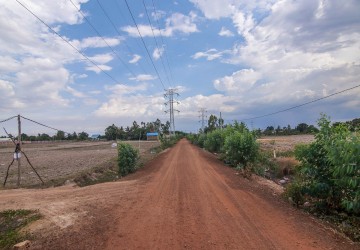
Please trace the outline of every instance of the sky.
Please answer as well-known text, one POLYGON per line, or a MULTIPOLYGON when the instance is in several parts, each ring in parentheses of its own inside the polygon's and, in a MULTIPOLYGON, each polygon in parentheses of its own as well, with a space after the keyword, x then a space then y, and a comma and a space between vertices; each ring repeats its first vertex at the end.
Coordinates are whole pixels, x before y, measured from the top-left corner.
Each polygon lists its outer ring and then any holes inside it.
MULTIPOLYGON (((265 128, 269 126, 294 126, 302 122, 314 125, 322 112, 326 114, 334 121, 345 121, 360 117, 360 87, 302 107, 260 118, 254 118, 296 106, 359 85, 360 67, 360 0, 339 1, 333 0, 181 0, 174 1, 144 0, 56 0, 0 0, 0 120, 19 114, 44 124, 69 132, 104 133, 105 128, 112 124, 126 127, 134 121, 154 121, 158 118, 164 123, 169 120, 164 95, 166 89, 173 88, 177 91, 175 121, 176 129, 195 133, 200 127, 199 110, 205 107, 207 116, 221 114, 226 123, 231 123, 235 120, 246 122, 250 128, 265 128)), ((21 128, 26 134, 55 133, 48 129, 24 120, 21 128)), ((10 132, 16 133, 16 119, 0 124, 10 132)))

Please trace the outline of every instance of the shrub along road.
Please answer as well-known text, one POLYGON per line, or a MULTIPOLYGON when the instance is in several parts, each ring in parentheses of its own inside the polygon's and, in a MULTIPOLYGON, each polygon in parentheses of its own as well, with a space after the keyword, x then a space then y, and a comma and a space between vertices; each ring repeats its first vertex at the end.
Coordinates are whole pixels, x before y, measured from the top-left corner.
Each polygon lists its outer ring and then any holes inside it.
POLYGON ((14 208, 39 208, 45 218, 34 224, 31 229, 42 237, 33 243, 34 248, 73 249, 249 249, 359 249, 359 246, 352 243, 314 219, 290 206, 261 185, 238 176, 233 169, 226 167, 211 154, 191 145, 187 140, 181 140, 176 146, 160 155, 142 169, 118 182, 106 183, 80 188, 68 186, 43 190, 8 190, 0 192, 0 205, 1 209, 14 208))

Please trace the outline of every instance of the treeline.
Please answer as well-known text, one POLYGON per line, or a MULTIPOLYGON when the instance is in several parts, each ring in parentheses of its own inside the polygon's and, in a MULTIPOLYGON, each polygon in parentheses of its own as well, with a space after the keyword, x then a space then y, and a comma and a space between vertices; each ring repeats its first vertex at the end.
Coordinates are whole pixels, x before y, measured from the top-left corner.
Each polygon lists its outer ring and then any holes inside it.
POLYGON ((146 140, 146 132, 157 132, 161 135, 165 134, 169 134, 170 124, 168 120, 164 125, 158 118, 153 122, 141 122, 139 125, 135 120, 132 124, 132 126, 128 126, 124 128, 123 125, 119 127, 113 124, 105 129, 105 134, 104 138, 108 140, 146 140))
POLYGON ((204 131, 203 133, 197 134, 190 134, 186 137, 194 144, 211 152, 219 154, 221 159, 223 159, 229 165, 238 169, 256 171, 257 165, 256 163, 259 159, 259 145, 256 141, 257 137, 255 131, 250 131, 244 123, 239 123, 235 121, 234 124, 223 126, 221 120, 217 120, 215 116, 210 116, 208 127, 204 131))
MULTIPOLYGON (((71 133, 73 134, 68 134, 62 131, 58 131, 56 135, 51 136, 45 133, 39 134, 35 136, 36 135, 30 135, 30 136, 24 133, 21 134, 21 137, 22 141, 44 141, 63 140, 88 140, 89 138, 89 134, 85 132, 82 132, 78 134, 75 132, 71 133)), ((10 133, 10 137, 14 137, 11 135, 10 133)), ((17 139, 17 136, 13 138, 17 139)))
MULTIPOLYGON (((272 126, 268 126, 266 129, 262 130, 258 129, 256 134, 263 135, 287 135, 308 134, 315 134, 319 132, 319 129, 313 125, 309 125, 305 123, 299 123, 295 128, 291 128, 290 124, 286 127, 282 127, 278 126, 275 128, 272 126)), ((360 130, 360 118, 357 118, 350 121, 342 122, 337 122, 333 123, 334 127, 342 125, 344 125, 349 128, 350 131, 353 132, 357 130, 360 130)))

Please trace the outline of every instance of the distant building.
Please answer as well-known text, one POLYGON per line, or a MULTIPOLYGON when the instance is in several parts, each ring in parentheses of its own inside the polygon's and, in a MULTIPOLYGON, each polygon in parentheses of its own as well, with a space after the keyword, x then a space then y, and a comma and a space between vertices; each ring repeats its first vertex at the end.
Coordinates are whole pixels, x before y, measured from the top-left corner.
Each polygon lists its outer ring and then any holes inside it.
POLYGON ((94 134, 92 135, 91 135, 90 139, 94 141, 96 141, 100 140, 100 134, 94 134))
POLYGON ((159 139, 159 133, 157 132, 149 132, 145 135, 147 136, 147 141, 158 141, 159 139))

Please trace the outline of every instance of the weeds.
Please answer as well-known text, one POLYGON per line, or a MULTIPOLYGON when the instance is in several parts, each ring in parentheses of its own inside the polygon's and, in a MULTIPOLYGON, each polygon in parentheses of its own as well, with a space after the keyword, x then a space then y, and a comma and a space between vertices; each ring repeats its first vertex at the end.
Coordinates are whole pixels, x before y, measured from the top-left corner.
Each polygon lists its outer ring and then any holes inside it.
POLYGON ((10 249, 14 245, 19 242, 23 241, 29 236, 25 233, 21 233, 20 230, 30 223, 35 221, 41 218, 41 214, 37 211, 31 210, 26 210, 20 209, 22 210, 7 210, 0 212, 0 249, 10 249))

